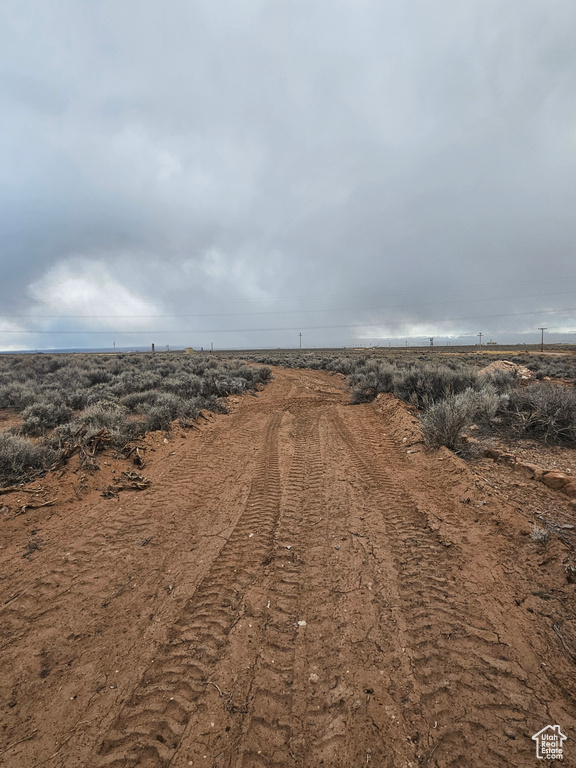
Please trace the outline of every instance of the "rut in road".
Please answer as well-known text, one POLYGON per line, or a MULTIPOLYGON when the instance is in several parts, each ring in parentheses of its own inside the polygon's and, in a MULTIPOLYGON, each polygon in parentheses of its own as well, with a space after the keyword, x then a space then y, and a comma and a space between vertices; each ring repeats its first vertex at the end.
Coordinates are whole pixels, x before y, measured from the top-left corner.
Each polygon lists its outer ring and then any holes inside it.
POLYGON ((395 569, 388 577, 396 581, 401 610, 397 642, 407 649, 410 658, 412 691, 403 703, 413 717, 421 717, 429 722, 432 734, 436 729, 433 723, 451 723, 433 736, 427 751, 433 765, 458 766, 478 760, 487 760, 491 766, 509 766, 514 755, 531 758, 531 745, 497 738, 503 725, 524 725, 532 719, 535 705, 544 698, 536 693, 513 646, 501 638, 497 630, 459 586, 458 558, 450 545, 428 526, 427 516, 395 477, 403 467, 397 448, 386 435, 369 427, 352 434, 340 417, 333 424, 359 475, 365 482, 365 492, 372 502, 374 511, 381 515, 395 569), (458 699, 458 708, 455 712, 455 694, 458 699))
POLYGON ((232 533, 208 573, 186 605, 180 617, 170 630, 168 642, 159 648, 154 659, 100 747, 98 766, 113 768, 159 768, 169 765, 179 745, 195 703, 206 692, 210 671, 225 649, 226 638, 236 621, 244 592, 257 575, 263 563, 269 556, 279 512, 280 496, 280 481, 278 461, 278 430, 282 414, 276 412, 270 419, 264 437, 264 443, 246 506, 232 533))
POLYGON ((262 640, 263 647, 255 667, 250 692, 248 709, 240 738, 234 745, 232 753, 222 754, 221 765, 233 768, 272 768, 296 764, 293 741, 298 734, 300 725, 294 714, 295 651, 297 633, 304 630, 298 623, 301 618, 298 611, 300 594, 302 587, 302 569, 311 520, 322 508, 321 497, 318 493, 323 471, 319 434, 318 413, 296 413, 294 454, 283 494, 280 518, 274 544, 266 619, 262 640))

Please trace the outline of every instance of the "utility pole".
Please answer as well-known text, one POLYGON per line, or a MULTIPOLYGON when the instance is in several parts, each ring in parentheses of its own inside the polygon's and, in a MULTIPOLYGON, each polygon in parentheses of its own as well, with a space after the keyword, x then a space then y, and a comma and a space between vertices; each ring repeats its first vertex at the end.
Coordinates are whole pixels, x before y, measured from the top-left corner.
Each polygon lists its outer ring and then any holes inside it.
POLYGON ((479 346, 482 346, 482 338, 483 334, 481 331, 479 334, 478 332, 479 340, 479 346))
POLYGON ((539 327, 539 330, 541 330, 541 352, 545 351, 544 350, 544 331, 547 330, 547 327, 539 327))
POLYGON ((115 339, 113 342, 114 353, 115 352, 116 346, 115 339))
POLYGON ((300 331, 299 336, 299 348, 301 351, 302 347, 302 334, 300 331))
POLYGON ((213 342, 211 342, 211 352, 213 352, 213 342))

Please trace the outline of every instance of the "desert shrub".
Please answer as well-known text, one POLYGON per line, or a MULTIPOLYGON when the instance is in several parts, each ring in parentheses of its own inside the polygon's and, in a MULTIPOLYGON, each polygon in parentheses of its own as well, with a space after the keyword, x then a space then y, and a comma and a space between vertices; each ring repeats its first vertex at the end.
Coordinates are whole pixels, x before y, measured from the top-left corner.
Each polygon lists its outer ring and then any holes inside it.
POLYGON ((218 397, 212 394, 210 397, 204 399, 202 407, 215 413, 225 414, 229 413, 229 408, 227 402, 225 398, 218 397))
POLYGON ((147 405, 153 404, 158 398, 159 392, 155 390, 149 390, 142 392, 134 392, 123 397, 119 401, 120 404, 125 407, 131 412, 136 413, 142 412, 143 408, 147 405))
POLYGON ((55 455, 48 447, 35 445, 25 438, 5 432, 0 432, 0 487, 27 480, 45 469, 55 459, 55 455))
POLYGON ((126 409, 116 403, 108 401, 103 401, 88 407, 79 417, 78 421, 98 429, 105 428, 113 428, 119 425, 126 417, 126 409))
POLYGON ((442 365, 433 366, 429 365, 423 365, 407 371, 402 375, 398 375, 393 394, 420 408, 427 408, 450 396, 459 394, 470 388, 478 389, 480 385, 480 380, 477 372, 473 368, 464 367, 454 370, 442 365))
POLYGON ((209 408, 211 403, 200 397, 192 398, 182 398, 172 393, 161 393, 154 402, 143 409, 145 416, 145 430, 167 430, 175 419, 179 419, 183 426, 190 425, 198 416, 203 407, 209 408))
POLYGON ((51 399, 46 399, 29 406, 23 410, 22 415, 23 420, 22 431, 26 434, 36 436, 43 435, 49 430, 60 424, 67 422, 73 417, 73 411, 65 403, 51 399))
POLYGON ((90 407, 103 402, 115 402, 117 398, 109 384, 101 383, 91 387, 86 390, 86 406, 90 407))
POLYGON ((172 421, 185 414, 186 410, 186 401, 172 393, 162 393, 156 398, 155 402, 145 408, 144 412, 146 416, 145 424, 147 430, 165 430, 169 428, 172 421))
POLYGON ((113 394, 117 397, 125 396, 132 393, 143 392, 162 386, 162 378, 158 373, 151 371, 130 370, 121 372, 114 383, 110 388, 113 394))
POLYGON ((56 392, 82 392, 86 395, 89 388, 88 378, 84 375, 84 371, 77 365, 72 365, 68 368, 61 368, 55 373, 41 379, 43 390, 50 390, 56 392))
POLYGON ((110 382, 113 378, 112 374, 103 369, 97 368, 86 370, 86 377, 88 382, 88 386, 92 387, 98 384, 106 384, 110 382))
POLYGON ((199 395, 202 390, 202 378, 194 374, 191 375, 179 374, 170 377, 163 382, 163 389, 182 397, 193 397, 199 395))
POLYGON ((207 398, 213 395, 220 397, 226 396, 231 393, 230 391, 229 380, 221 376, 217 376, 213 373, 209 373, 202 380, 201 396, 207 398))
POLYGON ((257 369, 257 378, 260 383, 264 384, 268 382, 271 378, 272 374, 272 369, 268 366, 262 366, 257 369))
POLYGON ((0 389, 0 408, 6 408, 11 407, 17 410, 21 410, 34 403, 38 396, 38 389, 30 383, 24 383, 16 381, 3 385, 0 389))
POLYGON ((347 374, 358 368, 350 357, 344 357, 342 358, 332 358, 326 361, 321 360, 310 365, 310 367, 322 369, 347 374))
POLYGON ((57 425, 50 436, 46 440, 46 445, 56 452, 60 452, 67 443, 73 444, 77 442, 78 435, 84 430, 84 426, 77 421, 72 421, 57 425))
POLYGON ((550 383, 543 383, 517 389, 511 393, 505 406, 499 410, 505 423, 518 434, 540 438, 546 442, 576 444, 576 393, 573 388, 550 383))
POLYGON ((574 358, 563 355, 558 357, 542 356, 515 356, 511 358, 514 362, 520 362, 535 373, 537 379, 542 379, 546 377, 572 380, 576 380, 576 367, 574 358))
MULTIPOLYGON (((460 355, 456 358, 443 358, 442 362, 434 361, 429 354, 404 356, 384 350, 332 353, 288 352, 284 351, 246 355, 246 358, 268 365, 282 365, 286 367, 321 369, 346 375, 352 394, 352 402, 365 402, 371 400, 380 392, 389 392, 423 410, 430 436, 429 443, 457 446, 457 450, 463 450, 462 430, 474 422, 485 430, 498 430, 517 437, 528 436, 552 442, 576 445, 576 390, 554 384, 535 384, 526 386, 513 372, 497 371, 490 375, 480 374, 479 369, 485 365, 485 358, 480 359, 477 355, 460 355), (445 408, 434 408, 445 401, 445 408)), ((567 356, 536 356, 532 354, 522 354, 506 358, 529 367, 540 381, 547 376, 576 380, 576 360, 567 356)))
POLYGON ((204 392, 205 396, 215 395, 218 397, 226 397, 230 395, 239 395, 247 389, 256 389, 256 384, 255 380, 249 380, 235 376, 228 376, 213 380, 212 385, 212 390, 204 392))
POLYGON ((260 384, 266 383, 271 378, 272 370, 267 366, 257 368, 247 366, 243 364, 238 364, 231 367, 227 373, 230 378, 244 382, 244 389, 249 388, 256 388, 260 384))
POLYGON ((380 392, 394 392, 398 376, 398 372, 396 368, 384 363, 368 370, 363 366, 364 370, 350 374, 348 378, 348 382, 352 390, 352 395, 351 399, 352 403, 358 403, 372 401, 380 392))
POLYGON ((434 448, 445 446, 458 453, 463 451, 466 444, 462 434, 463 430, 473 423, 473 405, 468 394, 464 394, 442 400, 429 407, 422 417, 422 430, 427 445, 434 448))
POLYGON ((469 389, 457 396, 468 402, 472 421, 480 425, 489 425, 496 416, 499 410, 506 406, 508 399, 508 395, 499 393, 494 386, 488 384, 480 390, 469 389))
POLYGON ((506 393, 512 390, 517 382, 517 374, 515 370, 511 371, 495 371, 491 374, 483 378, 487 384, 489 384, 499 393, 506 393))
POLYGON ((129 421, 127 409, 114 402, 107 401, 103 401, 87 408, 77 419, 78 424, 88 426, 88 435, 103 429, 107 429, 112 436, 113 442, 117 444, 125 443, 133 436, 135 429, 134 423, 129 421))
POLYGON ((65 399, 66 405, 75 411, 80 411, 86 407, 88 400, 88 392, 84 389, 75 389, 65 390, 62 393, 65 399))
POLYGON ((202 409, 206 408, 217 412, 217 408, 210 408, 209 403, 204 398, 198 397, 184 399, 178 411, 178 418, 182 426, 190 426, 198 417, 202 409))

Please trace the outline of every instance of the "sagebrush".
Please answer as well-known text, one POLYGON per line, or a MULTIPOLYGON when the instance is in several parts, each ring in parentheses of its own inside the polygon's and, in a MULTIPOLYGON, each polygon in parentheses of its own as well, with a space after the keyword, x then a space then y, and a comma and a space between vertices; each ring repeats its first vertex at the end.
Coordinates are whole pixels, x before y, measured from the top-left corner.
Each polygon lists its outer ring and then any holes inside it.
POLYGON ((107 430, 107 443, 119 447, 148 430, 168 429, 176 418, 184 426, 190 425, 204 409, 225 413, 227 396, 259 388, 269 380, 272 370, 266 366, 253 366, 234 358, 223 359, 209 354, 186 355, 176 354, 62 355, 0 355, 0 408, 9 408, 21 414, 23 424, 12 434, 4 433, 0 463, 0 486, 29 478, 47 466, 50 460, 76 440, 90 441, 100 430, 107 430), (43 439, 38 443, 29 442, 24 436, 43 439))

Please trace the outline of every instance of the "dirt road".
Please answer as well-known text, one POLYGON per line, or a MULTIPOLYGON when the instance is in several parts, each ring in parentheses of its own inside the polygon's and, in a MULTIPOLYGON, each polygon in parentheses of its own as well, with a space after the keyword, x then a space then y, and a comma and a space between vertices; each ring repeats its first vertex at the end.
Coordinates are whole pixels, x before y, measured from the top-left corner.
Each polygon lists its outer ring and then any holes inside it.
POLYGON ((532 735, 548 724, 559 724, 567 737, 566 756, 576 760, 575 666, 564 634, 553 632, 551 614, 531 608, 535 581, 545 579, 568 628, 573 625, 574 586, 566 584, 558 562, 560 544, 552 542, 545 553, 529 536, 529 523, 520 511, 489 492, 463 463, 447 453, 425 454, 409 411, 392 401, 350 407, 342 378, 321 372, 276 370, 273 382, 257 396, 242 397, 230 415, 215 417, 198 431, 151 439, 145 475, 153 481, 149 489, 105 500, 91 485, 113 471, 108 465, 94 478, 64 478, 55 506, 5 515, 0 521, 0 764, 12 768, 185 768, 420 766, 534 766, 537 761, 532 735))

